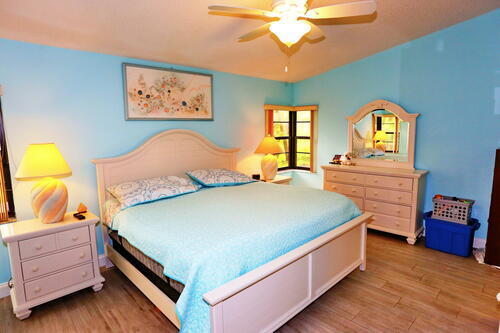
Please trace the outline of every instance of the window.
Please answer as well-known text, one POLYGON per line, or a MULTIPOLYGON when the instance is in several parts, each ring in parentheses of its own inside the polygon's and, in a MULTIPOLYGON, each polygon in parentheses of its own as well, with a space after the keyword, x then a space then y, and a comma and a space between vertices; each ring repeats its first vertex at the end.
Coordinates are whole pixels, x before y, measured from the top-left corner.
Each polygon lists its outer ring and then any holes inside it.
POLYGON ((314 105, 310 106, 302 106, 298 107, 274 105, 265 105, 266 119, 266 133, 275 137, 282 146, 284 153, 276 154, 278 158, 278 170, 295 169, 308 170, 314 173, 315 132, 315 123, 318 107, 314 105))
POLYGON ((4 126, 2 109, 0 100, 0 223, 5 222, 11 221, 15 219, 15 213, 13 197, 12 186, 10 174, 9 163, 7 152, 7 147, 4 126))

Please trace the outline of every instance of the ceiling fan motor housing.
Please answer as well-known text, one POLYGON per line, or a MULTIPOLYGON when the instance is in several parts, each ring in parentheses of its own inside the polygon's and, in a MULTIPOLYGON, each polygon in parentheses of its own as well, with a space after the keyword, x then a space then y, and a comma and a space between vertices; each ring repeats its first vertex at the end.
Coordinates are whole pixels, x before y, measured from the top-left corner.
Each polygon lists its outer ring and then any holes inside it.
POLYGON ((304 15, 308 7, 307 0, 273 0, 272 7, 274 12, 280 14, 286 14, 290 15, 299 16, 304 15))

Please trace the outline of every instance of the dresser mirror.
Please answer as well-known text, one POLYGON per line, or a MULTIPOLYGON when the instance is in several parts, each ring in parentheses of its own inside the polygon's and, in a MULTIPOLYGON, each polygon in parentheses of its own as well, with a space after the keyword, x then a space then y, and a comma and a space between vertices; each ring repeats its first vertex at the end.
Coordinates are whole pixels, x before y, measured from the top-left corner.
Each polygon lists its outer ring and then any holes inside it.
POLYGON ((353 156, 353 162, 359 165, 414 169, 414 149, 416 125, 416 118, 419 114, 409 114, 400 106, 394 103, 384 100, 376 100, 361 107, 353 116, 347 117, 349 124, 349 138, 348 136, 349 150, 353 156))

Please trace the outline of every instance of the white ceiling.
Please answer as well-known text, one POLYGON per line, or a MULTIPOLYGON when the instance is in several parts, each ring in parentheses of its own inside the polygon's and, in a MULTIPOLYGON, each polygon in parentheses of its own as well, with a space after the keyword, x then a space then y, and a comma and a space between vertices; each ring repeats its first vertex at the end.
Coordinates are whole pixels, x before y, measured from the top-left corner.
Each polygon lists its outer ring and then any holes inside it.
MULTIPOLYGON (((284 73, 284 65, 288 62, 285 47, 269 34, 247 42, 238 42, 238 37, 267 22, 261 19, 209 14, 207 8, 210 3, 271 9, 271 0, 0 0, 0 38, 12 39, 73 49, 139 58, 277 80, 296 82, 351 62, 498 8, 499 0, 378 0, 377 13, 369 17, 316 21, 325 33, 327 39, 314 43, 303 41, 290 50, 292 54, 289 73, 284 73)), ((344 0, 310 0, 310 8, 338 3, 349 2, 344 0)))

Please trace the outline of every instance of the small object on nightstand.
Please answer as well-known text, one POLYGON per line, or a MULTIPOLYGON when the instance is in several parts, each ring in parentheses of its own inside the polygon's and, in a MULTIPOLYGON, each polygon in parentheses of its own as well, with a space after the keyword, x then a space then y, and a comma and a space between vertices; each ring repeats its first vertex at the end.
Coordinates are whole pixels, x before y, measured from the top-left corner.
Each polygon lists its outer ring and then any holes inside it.
POLYGON ((44 224, 38 219, 26 220, 0 226, 0 233, 8 248, 12 274, 13 287, 10 292, 14 312, 17 318, 22 320, 29 317, 33 307, 85 288, 90 287, 96 292, 101 290, 105 280, 101 275, 99 269, 95 225, 100 219, 93 214, 87 211, 85 220, 81 221, 74 217, 72 213, 65 214, 64 218, 60 223, 44 224))
POLYGON ((80 203, 77 209, 77 212, 80 213, 86 213, 87 211, 87 207, 82 203, 80 203))
POLYGON ((252 179, 256 180, 260 180, 260 174, 252 174, 252 179))
POLYGON ((268 183, 280 184, 285 185, 289 185, 292 179, 292 177, 280 175, 277 175, 274 179, 270 180, 261 180, 268 183))

